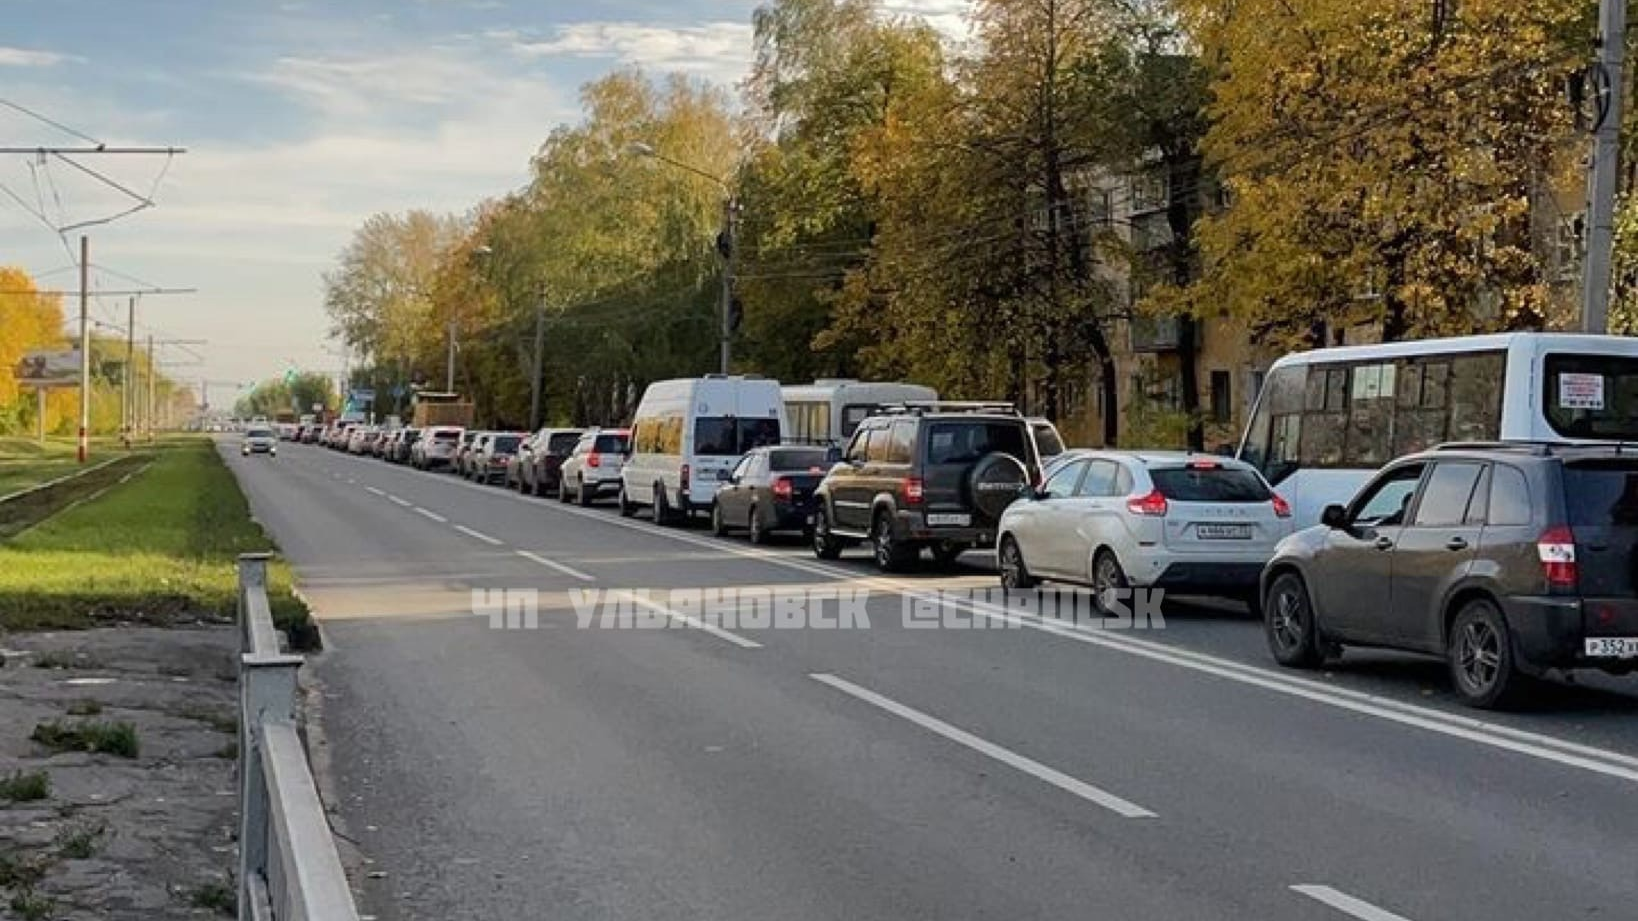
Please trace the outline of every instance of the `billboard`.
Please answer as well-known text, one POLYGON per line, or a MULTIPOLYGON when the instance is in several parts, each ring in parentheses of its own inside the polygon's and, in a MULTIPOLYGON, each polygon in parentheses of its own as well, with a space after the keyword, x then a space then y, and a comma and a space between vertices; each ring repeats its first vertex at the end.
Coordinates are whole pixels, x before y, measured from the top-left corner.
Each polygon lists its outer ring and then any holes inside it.
POLYGON ((81 354, 79 350, 37 350, 24 353, 16 371, 16 379, 20 386, 40 388, 79 386, 81 354))

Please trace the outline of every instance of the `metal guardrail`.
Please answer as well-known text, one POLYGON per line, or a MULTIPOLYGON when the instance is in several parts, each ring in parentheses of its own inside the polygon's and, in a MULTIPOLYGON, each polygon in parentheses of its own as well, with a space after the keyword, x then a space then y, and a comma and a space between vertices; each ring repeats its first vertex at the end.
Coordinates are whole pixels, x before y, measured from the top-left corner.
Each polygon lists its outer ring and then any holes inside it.
POLYGON ((239 921, 358 921, 357 911, 297 728, 297 677, 304 657, 282 653, 266 593, 268 553, 242 554, 238 560, 238 620, 241 650, 239 676, 239 763, 240 849, 238 909, 239 921))

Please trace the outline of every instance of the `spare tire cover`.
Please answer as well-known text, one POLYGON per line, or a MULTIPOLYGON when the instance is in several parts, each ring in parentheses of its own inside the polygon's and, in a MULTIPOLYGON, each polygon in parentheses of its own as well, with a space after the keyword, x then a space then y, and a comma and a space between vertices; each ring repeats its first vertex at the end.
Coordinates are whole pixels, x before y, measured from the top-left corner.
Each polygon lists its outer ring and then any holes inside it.
POLYGON ((996 452, 981 458, 974 466, 968 477, 969 492, 974 509, 993 520, 998 519, 1007 507, 1019 497, 1021 487, 1029 482, 1027 470, 1016 458, 1004 453, 996 452))

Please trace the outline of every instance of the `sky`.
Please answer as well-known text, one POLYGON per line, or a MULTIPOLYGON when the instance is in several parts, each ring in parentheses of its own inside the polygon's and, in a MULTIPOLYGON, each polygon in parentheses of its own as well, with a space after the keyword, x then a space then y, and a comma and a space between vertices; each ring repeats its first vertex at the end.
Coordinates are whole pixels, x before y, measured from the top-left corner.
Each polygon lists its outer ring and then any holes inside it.
MULTIPOLYGON (((675 71, 732 87, 745 76, 752 54, 751 16, 756 0, 44 0, 0 0, 0 147, 118 145, 187 148, 179 156, 97 155, 72 158, 129 191, 123 193, 62 159, 0 154, 0 265, 20 265, 46 288, 76 290, 78 235, 90 236, 93 292, 154 286, 197 289, 196 293, 143 297, 138 305, 137 336, 208 343, 160 349, 169 373, 184 381, 208 382, 212 404, 226 407, 236 386, 297 369, 336 373, 342 360, 322 308, 324 274, 358 225, 371 214, 415 208, 459 212, 524 184, 529 158, 556 125, 579 121, 578 87, 613 69, 636 64, 653 74, 675 71), (114 221, 60 234, 66 225, 96 221, 130 208, 143 197, 155 205, 114 221)), ((891 13, 924 16, 954 38, 964 34, 967 0, 883 0, 891 13)), ((111 294, 92 298, 91 315, 111 336, 123 332, 128 298, 111 294)))

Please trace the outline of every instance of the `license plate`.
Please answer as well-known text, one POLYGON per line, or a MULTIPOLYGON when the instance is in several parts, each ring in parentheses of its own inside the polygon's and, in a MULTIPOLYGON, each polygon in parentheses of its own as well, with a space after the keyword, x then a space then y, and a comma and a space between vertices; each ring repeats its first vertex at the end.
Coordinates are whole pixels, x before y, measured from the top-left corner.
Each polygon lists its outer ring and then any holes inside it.
POLYGON ((972 517, 968 514, 942 513, 929 513, 927 517, 928 526, 969 526, 972 517))
POLYGON ((1198 538, 1202 540, 1250 540, 1253 536, 1253 530, 1250 525, 1228 524, 1205 524, 1197 526, 1196 531, 1198 538))
POLYGON ((1602 658, 1631 658, 1638 657, 1638 637, 1601 637, 1585 639, 1585 655, 1589 657, 1602 658))

